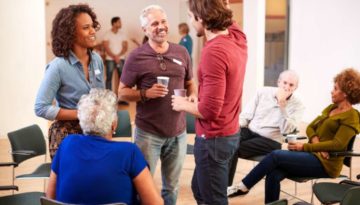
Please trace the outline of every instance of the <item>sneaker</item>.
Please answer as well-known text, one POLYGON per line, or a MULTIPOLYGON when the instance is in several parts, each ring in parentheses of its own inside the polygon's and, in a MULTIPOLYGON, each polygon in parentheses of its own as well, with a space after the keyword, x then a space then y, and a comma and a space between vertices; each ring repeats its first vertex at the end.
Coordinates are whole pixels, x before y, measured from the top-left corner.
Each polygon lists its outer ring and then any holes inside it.
POLYGON ((230 198, 243 195, 245 195, 250 191, 243 191, 236 186, 230 186, 229 188, 228 186, 227 192, 227 196, 230 198))
POLYGON ((234 193, 238 190, 238 187, 235 185, 231 185, 233 186, 229 186, 227 189, 227 196, 228 196, 234 193))

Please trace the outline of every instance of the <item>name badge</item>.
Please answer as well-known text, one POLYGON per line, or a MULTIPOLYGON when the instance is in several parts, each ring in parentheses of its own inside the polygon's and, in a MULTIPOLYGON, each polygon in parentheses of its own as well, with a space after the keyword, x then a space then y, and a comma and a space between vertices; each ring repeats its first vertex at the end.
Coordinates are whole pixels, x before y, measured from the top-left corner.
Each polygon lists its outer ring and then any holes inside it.
POLYGON ((173 62, 179 64, 177 65, 182 65, 182 62, 178 60, 173 58, 173 60, 172 58, 173 62))
POLYGON ((95 69, 95 75, 97 75, 101 74, 100 70, 99 69, 95 69))

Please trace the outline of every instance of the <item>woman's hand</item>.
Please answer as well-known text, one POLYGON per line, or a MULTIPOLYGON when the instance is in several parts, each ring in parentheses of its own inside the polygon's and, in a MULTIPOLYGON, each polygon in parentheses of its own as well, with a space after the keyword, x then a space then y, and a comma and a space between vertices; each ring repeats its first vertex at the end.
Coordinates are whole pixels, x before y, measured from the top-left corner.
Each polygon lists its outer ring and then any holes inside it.
POLYGON ((321 156, 325 159, 329 159, 330 157, 329 152, 319 152, 321 156))
POLYGON ((303 151, 303 143, 301 142, 295 142, 291 143, 292 142, 288 143, 288 150, 295 151, 303 151))

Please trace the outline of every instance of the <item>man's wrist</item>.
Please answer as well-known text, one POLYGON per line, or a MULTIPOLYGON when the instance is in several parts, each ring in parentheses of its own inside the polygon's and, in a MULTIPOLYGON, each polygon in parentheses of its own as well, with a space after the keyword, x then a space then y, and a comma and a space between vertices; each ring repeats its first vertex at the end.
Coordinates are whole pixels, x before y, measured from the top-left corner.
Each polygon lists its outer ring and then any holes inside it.
POLYGON ((149 100, 146 96, 146 89, 140 89, 140 93, 141 101, 144 102, 148 101, 149 100))

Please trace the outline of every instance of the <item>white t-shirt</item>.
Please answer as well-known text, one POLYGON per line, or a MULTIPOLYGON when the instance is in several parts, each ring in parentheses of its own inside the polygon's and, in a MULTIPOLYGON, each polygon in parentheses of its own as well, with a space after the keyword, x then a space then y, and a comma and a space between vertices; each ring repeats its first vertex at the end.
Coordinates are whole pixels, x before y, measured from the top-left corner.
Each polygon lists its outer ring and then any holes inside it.
MULTIPOLYGON (((125 34, 120 30, 117 31, 117 33, 113 33, 112 30, 110 30, 105 33, 104 38, 103 40, 109 42, 109 47, 112 52, 112 53, 117 54, 122 50, 122 42, 127 40, 126 39, 125 34)), ((113 60, 110 56, 106 53, 106 60, 113 60)), ((120 57, 121 59, 125 59, 125 54, 120 57)))

